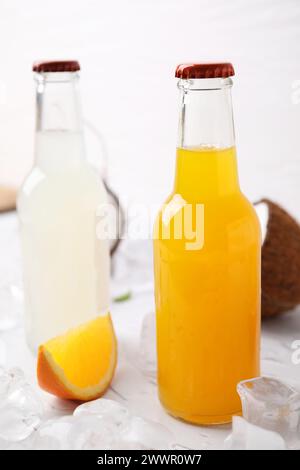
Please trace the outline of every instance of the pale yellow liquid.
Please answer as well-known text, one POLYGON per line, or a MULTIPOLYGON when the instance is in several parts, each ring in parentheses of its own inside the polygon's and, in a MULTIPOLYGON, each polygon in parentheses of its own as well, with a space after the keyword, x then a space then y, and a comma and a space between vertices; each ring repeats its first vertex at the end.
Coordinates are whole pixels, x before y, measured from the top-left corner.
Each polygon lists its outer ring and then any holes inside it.
POLYGON ((157 315, 158 379, 160 400, 168 412, 177 417, 199 424, 216 424, 230 421, 233 415, 241 412, 241 404, 236 390, 237 382, 259 375, 260 305, 260 232, 259 223, 252 206, 240 192, 237 175, 235 149, 212 149, 177 149, 177 165, 174 191, 157 217, 154 234, 159 236, 154 241, 156 307, 157 315), (185 204, 192 204, 192 214, 195 215, 196 204, 204 204, 204 226, 202 223, 202 237, 199 249, 187 250, 187 238, 175 239, 175 220, 182 211, 185 204), (171 204, 176 216, 167 216, 171 204), (163 239, 167 228, 170 232, 170 239, 163 239))

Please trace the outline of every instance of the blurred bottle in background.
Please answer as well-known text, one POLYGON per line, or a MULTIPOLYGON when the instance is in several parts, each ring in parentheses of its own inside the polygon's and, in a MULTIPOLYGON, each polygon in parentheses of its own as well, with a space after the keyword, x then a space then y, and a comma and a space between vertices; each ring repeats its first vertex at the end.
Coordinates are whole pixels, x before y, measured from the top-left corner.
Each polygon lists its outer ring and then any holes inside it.
POLYGON ((109 307, 109 245, 107 240, 96 238, 96 213, 99 206, 107 202, 107 193, 100 177, 86 160, 85 153, 81 112, 77 87, 80 67, 77 61, 36 62, 33 67, 36 80, 36 113, 35 164, 19 192, 18 202, 23 260, 25 301, 26 331, 28 343, 32 350, 36 351, 39 344, 87 321, 101 314, 107 314, 109 307))

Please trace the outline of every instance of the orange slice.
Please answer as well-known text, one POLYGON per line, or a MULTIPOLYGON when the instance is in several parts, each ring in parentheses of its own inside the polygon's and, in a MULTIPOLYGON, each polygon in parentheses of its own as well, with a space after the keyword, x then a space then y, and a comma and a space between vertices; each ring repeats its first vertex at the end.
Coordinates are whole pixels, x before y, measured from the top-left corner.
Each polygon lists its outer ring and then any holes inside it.
POLYGON ((37 369, 38 383, 42 389, 61 398, 85 401, 96 399, 104 393, 111 383, 115 370, 117 358, 117 344, 111 319, 109 314, 95 319, 47 342, 39 347, 37 369))

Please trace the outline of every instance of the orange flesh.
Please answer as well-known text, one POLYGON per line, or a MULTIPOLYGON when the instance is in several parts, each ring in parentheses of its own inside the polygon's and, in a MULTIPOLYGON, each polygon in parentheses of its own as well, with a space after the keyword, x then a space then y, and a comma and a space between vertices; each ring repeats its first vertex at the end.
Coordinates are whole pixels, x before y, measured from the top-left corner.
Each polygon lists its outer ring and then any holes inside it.
POLYGON ((94 399, 102 395, 110 384, 115 370, 117 355, 117 347, 112 323, 109 314, 95 319, 47 342, 39 348, 37 371, 39 385, 45 390, 59 397, 80 400, 89 400, 94 399))

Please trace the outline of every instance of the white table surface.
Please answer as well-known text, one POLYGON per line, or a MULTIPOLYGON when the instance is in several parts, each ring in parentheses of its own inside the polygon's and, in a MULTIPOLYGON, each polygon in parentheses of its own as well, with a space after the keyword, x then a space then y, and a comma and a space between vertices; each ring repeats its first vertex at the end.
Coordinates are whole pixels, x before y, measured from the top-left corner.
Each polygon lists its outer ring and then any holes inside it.
MULTIPOLYGON (((133 293, 131 300, 119 303, 112 303, 111 312, 118 340, 119 356, 118 365, 112 385, 105 398, 112 398, 125 404, 135 414, 161 423, 174 432, 178 444, 192 449, 221 449, 224 440, 230 432, 232 426, 200 427, 190 425, 174 419, 165 413, 158 400, 155 379, 144 373, 140 360, 141 353, 140 334, 143 317, 154 309, 153 293, 151 285, 151 253, 147 251, 151 243, 145 242, 143 250, 132 250, 135 242, 124 242, 120 249, 115 262, 115 287, 121 291, 130 288, 133 293), (143 253, 140 259, 135 260, 133 253, 143 253)), ((292 384, 300 390, 300 365, 293 364, 292 359, 293 350, 291 346, 294 340, 300 340, 300 309, 280 317, 263 322, 262 345, 262 374, 275 376, 292 384)), ((10 282, 18 284, 20 280, 20 261, 17 218, 15 213, 0 215, 0 286, 10 282)), ((17 366, 22 368, 31 383, 36 387, 35 368, 35 359, 26 346, 21 318, 18 326, 12 330, 0 331, 0 364, 8 368, 17 366)), ((46 417, 52 417, 71 413, 74 407, 72 403, 61 401, 39 390, 46 407, 46 417)), ((136 242, 137 247, 143 242, 136 242)))

